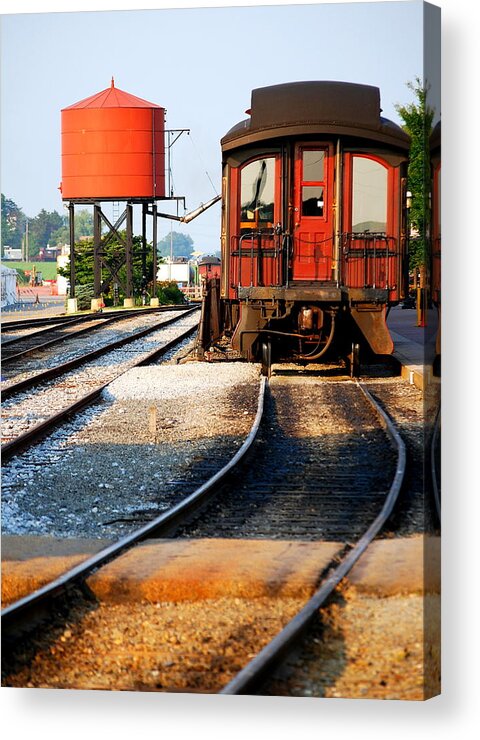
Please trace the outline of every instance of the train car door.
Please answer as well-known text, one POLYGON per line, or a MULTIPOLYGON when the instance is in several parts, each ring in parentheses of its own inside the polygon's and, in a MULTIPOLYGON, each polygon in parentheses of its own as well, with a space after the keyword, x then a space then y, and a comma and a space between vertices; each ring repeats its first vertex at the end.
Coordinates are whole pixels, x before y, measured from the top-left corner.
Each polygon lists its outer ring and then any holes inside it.
POLYGON ((292 281, 327 281, 331 279, 334 244, 333 239, 333 173, 334 157, 332 145, 310 144, 297 144, 295 151, 294 186, 294 237, 292 267, 292 281))

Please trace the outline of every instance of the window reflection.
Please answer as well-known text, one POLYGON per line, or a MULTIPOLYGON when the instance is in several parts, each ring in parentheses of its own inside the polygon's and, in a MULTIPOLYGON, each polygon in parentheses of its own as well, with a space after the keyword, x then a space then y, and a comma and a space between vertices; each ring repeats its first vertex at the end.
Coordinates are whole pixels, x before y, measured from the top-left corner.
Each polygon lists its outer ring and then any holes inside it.
POLYGON ((302 216, 323 216, 324 210, 324 190, 323 186, 304 186, 302 190, 302 216))
POLYGON ((352 231, 356 233, 365 231, 378 232, 386 232, 387 216, 387 169, 379 163, 366 157, 353 157, 353 191, 352 214, 352 231))
POLYGON ((302 178, 301 201, 301 210, 302 216, 313 217, 324 217, 325 169, 325 150, 321 149, 304 149, 302 152, 302 178))
POLYGON ((240 190, 241 196, 241 222, 250 222, 257 225, 264 225, 271 224, 274 219, 274 179, 275 159, 271 157, 254 161, 245 166, 241 172, 241 186, 240 190))
POLYGON ((324 180, 324 162, 325 152, 322 150, 303 150, 303 181, 311 182, 324 180))

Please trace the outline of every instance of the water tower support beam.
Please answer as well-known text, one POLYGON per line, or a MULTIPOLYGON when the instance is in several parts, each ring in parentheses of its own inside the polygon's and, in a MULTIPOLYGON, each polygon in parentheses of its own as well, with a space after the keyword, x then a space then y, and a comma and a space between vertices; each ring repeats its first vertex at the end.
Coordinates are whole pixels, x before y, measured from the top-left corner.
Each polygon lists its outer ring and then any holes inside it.
POLYGON ((153 296, 156 297, 157 267, 157 206, 155 202, 152 207, 153 219, 152 229, 153 257, 153 296))
POLYGON ((127 215, 126 232, 126 298, 133 298, 133 267, 132 262, 133 240, 133 207, 131 203, 127 203, 126 210, 127 215))
POLYGON ((70 202, 68 207, 69 213, 69 226, 70 248, 70 298, 73 299, 75 298, 75 235, 74 208, 74 203, 70 202))
POLYGON ((141 284, 142 293, 143 295, 146 288, 148 282, 147 269, 147 243, 146 226, 147 220, 148 206, 145 202, 142 207, 142 286, 141 284))
POLYGON ((94 229, 94 243, 93 247, 94 253, 94 298, 99 299, 101 296, 101 269, 102 265, 101 248, 101 207, 95 204, 94 209, 93 225, 94 229))

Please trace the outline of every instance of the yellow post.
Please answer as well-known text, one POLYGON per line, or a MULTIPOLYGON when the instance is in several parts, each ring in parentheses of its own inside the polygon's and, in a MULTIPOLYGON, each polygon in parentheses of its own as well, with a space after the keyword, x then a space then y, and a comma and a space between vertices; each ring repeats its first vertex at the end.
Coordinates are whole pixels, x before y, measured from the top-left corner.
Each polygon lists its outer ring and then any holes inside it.
POLYGON ((425 266, 421 265, 419 269, 419 278, 417 288, 417 326, 422 327, 426 327, 426 300, 427 296, 426 285, 426 271, 425 266))

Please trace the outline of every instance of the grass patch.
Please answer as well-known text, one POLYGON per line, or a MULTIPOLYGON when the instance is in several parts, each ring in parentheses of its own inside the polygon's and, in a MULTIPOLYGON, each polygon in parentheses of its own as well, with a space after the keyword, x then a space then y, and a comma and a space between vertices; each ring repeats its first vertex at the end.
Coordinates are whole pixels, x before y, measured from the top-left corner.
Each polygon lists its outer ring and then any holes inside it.
POLYGON ((2 262, 3 265, 23 272, 27 270, 31 271, 33 266, 35 265, 37 273, 41 271, 43 279, 48 280, 56 280, 57 274, 57 266, 56 262, 21 262, 8 260, 2 262))

